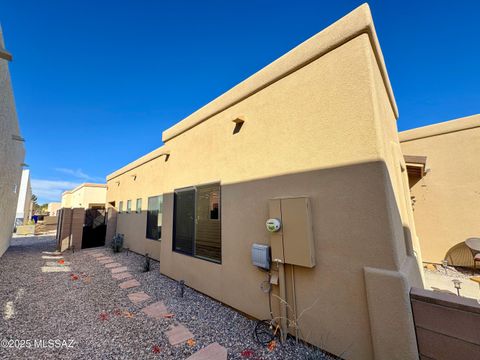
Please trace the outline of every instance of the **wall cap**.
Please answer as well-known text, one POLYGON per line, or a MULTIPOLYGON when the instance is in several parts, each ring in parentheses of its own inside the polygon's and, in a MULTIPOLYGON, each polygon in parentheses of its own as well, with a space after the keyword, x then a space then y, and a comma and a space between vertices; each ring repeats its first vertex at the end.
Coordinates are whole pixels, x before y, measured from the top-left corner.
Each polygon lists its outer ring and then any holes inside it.
POLYGON ((460 310, 476 313, 480 314, 480 305, 477 300, 460 296, 423 289, 412 287, 410 293, 410 299, 448 307, 453 308, 460 310))
MULTIPOLYGON (((162 133, 162 140, 166 142, 206 120, 211 117, 241 101, 329 52, 364 33, 368 34, 383 80, 395 117, 398 118, 398 111, 382 54, 374 26, 369 6, 365 3, 334 23, 251 76, 228 91, 162 133)), ((162 146, 133 161, 108 175, 107 182, 161 156, 166 147, 162 146)))
POLYGON ((388 76, 382 52, 376 34, 370 9, 367 2, 360 6, 325 29, 302 43, 228 91, 163 132, 162 140, 166 142, 230 107, 240 102, 286 76, 294 72, 333 50, 362 34, 368 34, 383 80, 395 117, 398 118, 398 110, 388 76))
POLYGON ((106 184, 90 183, 83 183, 71 190, 64 191, 62 194, 62 195, 67 194, 71 194, 79 190, 84 187, 93 187, 106 188, 107 186, 106 184))
POLYGON ((399 139, 401 143, 445 134, 466 130, 478 127, 480 127, 480 114, 477 114, 469 116, 452 120, 434 124, 403 131, 399 133, 399 139))
POLYGON ((164 146, 158 148, 137 159, 117 170, 110 174, 106 178, 107 182, 112 180, 117 177, 142 165, 148 162, 165 155, 170 155, 170 151, 166 150, 164 146))

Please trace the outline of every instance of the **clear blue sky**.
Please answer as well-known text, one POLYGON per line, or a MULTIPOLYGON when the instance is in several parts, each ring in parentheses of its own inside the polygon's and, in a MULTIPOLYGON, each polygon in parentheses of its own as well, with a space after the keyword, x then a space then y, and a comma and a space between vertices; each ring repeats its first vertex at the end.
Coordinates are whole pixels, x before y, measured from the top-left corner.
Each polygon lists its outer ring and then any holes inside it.
MULTIPOLYGON (((161 145, 161 132, 358 6, 363 1, 283 1, 277 0, 205 1, 64 1, 0 1, 0 17, 8 50, 14 54, 11 70, 18 114, 27 150, 26 162, 30 165, 34 188, 41 202, 56 200, 63 189, 85 181, 102 181, 107 174, 161 145)), ((398 127, 402 130, 469 115, 480 112, 480 27, 478 23, 480 1, 438 1, 370 1, 377 31, 400 112, 398 127)))

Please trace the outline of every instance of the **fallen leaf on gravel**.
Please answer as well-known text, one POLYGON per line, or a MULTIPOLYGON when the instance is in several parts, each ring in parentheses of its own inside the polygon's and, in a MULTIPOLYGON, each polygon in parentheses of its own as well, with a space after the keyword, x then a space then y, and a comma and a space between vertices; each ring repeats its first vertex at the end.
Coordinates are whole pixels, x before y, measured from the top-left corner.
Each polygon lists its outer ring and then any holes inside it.
POLYGON ((134 316, 134 314, 128 311, 124 311, 124 313, 125 317, 129 318, 133 318, 134 316))
POLYGON ((160 353, 161 349, 158 345, 154 345, 152 348, 152 352, 155 353, 160 353))
POLYGON ((83 280, 85 284, 90 284, 92 279, 90 278, 92 277, 87 277, 84 279, 83 280))
POLYGON ((249 358, 254 356, 254 351, 250 349, 246 349, 241 352, 241 356, 245 358, 249 358))
POLYGON ((100 320, 104 321, 107 320, 108 320, 108 314, 104 312, 102 312, 102 314, 101 312, 99 316, 100 320))
POLYGON ((277 341, 273 340, 269 342, 268 346, 267 346, 269 351, 271 351, 275 350, 275 349, 277 345, 276 346, 276 342, 277 341))
POLYGON ((194 339, 188 339, 187 341, 187 345, 191 347, 195 346, 196 342, 194 339))
POLYGON ((171 313, 167 313, 169 314, 165 314, 164 313, 163 318, 173 318, 175 315, 171 313))

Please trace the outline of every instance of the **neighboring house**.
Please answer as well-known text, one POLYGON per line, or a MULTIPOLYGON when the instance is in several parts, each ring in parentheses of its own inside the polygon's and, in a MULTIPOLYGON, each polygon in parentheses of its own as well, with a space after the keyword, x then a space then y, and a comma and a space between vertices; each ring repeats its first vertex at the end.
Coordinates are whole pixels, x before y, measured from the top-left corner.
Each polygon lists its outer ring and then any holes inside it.
POLYGON ((480 114, 401 132, 400 135, 401 147, 408 163, 412 199, 414 206, 414 215, 424 262, 441 263, 445 258, 451 265, 466 266, 473 266, 472 254, 464 244, 465 239, 480 236, 480 114))
POLYGON ((62 194, 61 207, 64 208, 105 208, 106 198, 106 193, 107 189, 105 184, 84 183, 71 190, 66 191, 62 194))
POLYGON ((8 63, 13 58, 5 48, 2 30, 0 27, 0 155, 0 257, 9 246, 15 218, 23 164, 25 153, 24 144, 24 140, 21 136, 15 105, 8 63))
POLYGON ((49 216, 57 216, 57 212, 62 206, 61 202, 50 202, 52 203, 48 203, 47 210, 49 214, 49 216))
POLYGON ((21 182, 20 186, 16 213, 15 226, 26 224, 31 218, 32 214, 32 191, 30 179, 30 170, 25 168, 22 172, 21 182))
POLYGON ((300 338, 348 359, 418 359, 409 295, 410 286, 423 287, 420 250, 416 238, 405 163, 399 144, 396 120, 398 112, 369 9, 365 4, 300 45, 163 133, 163 146, 107 176, 107 205, 109 209, 107 241, 116 233, 125 234, 125 247, 160 259, 162 273, 258 319, 270 318, 269 299, 274 315, 293 320, 299 313, 300 338), (267 272, 252 264, 252 251, 260 255, 265 247, 255 245, 271 246, 272 268, 267 272), (281 224, 279 232, 267 232, 266 222, 270 217, 269 228, 274 231, 279 219, 281 224), (272 294, 261 291, 270 278, 272 294), (287 301, 290 307, 279 301, 279 296, 287 301))

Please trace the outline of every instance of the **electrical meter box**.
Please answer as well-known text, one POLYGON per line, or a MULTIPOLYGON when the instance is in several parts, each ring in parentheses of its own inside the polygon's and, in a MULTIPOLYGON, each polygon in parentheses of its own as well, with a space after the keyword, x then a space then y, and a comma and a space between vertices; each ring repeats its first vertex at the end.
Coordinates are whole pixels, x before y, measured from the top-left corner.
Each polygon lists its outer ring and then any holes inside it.
POLYGON ((315 266, 315 251, 314 244, 310 202, 307 197, 294 197, 288 198, 273 199, 269 201, 269 217, 275 219, 279 219, 281 223, 281 228, 276 232, 270 233, 272 262, 277 262, 311 268, 315 266))
POLYGON ((270 246, 261 244, 253 244, 252 247, 252 262, 255 266, 268 270, 270 269, 270 246))

